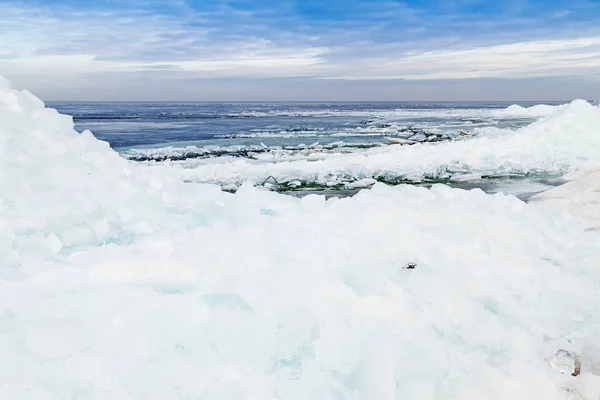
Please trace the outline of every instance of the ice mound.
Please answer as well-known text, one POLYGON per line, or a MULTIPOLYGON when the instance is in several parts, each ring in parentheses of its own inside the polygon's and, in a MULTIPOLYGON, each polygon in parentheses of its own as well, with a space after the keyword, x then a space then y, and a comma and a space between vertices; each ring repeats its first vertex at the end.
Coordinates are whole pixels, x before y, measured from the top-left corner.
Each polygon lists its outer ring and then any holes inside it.
POLYGON ((222 146, 212 145, 200 147, 194 146, 188 146, 180 147, 170 146, 154 148, 138 148, 130 149, 120 152, 121 156, 134 161, 154 161, 158 162, 221 157, 244 157, 263 160, 313 158, 326 153, 346 153, 372 147, 383 146, 382 142, 347 143, 343 141, 323 144, 316 142, 307 145, 302 143, 296 145, 282 146, 252 145, 242 145, 222 146))
POLYGON ((203 227, 171 240, 148 239, 130 246, 110 245, 73 256, 61 265, 45 263, 44 271, 17 282, 2 284, 2 324, 5 328, 3 359, 11 360, 11 368, 0 372, 1 393, 8 398, 27 398, 32 386, 42 397, 61 398, 257 398, 288 399, 323 398, 393 399, 398 398, 486 398, 493 393, 499 399, 530 398, 561 399, 581 381, 554 370, 548 360, 562 347, 581 353, 582 338, 597 335, 597 265, 585 257, 600 245, 597 237, 582 232, 568 220, 526 205, 513 198, 437 187, 431 191, 410 187, 389 188, 380 184, 354 198, 325 202, 322 197, 287 199, 245 185, 236 197, 240 223, 203 227))
POLYGON ((15 92, 0 80, 0 238, 3 272, 0 276, 0 398, 15 399, 400 399, 597 399, 600 394, 596 367, 600 353, 585 346, 600 333, 597 256, 600 236, 582 230, 577 223, 561 213, 526 205, 513 197, 458 190, 439 185, 431 189, 378 184, 352 198, 326 200, 319 195, 298 199, 263 191, 246 184, 232 196, 208 186, 185 185, 150 168, 124 161, 89 133, 76 134, 68 117, 60 116, 26 92, 15 92), (569 375, 568 357, 556 358, 556 353, 581 354, 581 378, 569 375), (103 228, 94 228, 98 221, 107 221, 103 228))
POLYGON ((501 117, 510 117, 539 118, 548 116, 565 107, 562 105, 556 106, 541 104, 529 107, 524 107, 515 104, 510 106, 503 110, 498 111, 496 114, 501 117))
MULTIPOLYGON (((43 245, 48 252, 59 253, 63 248, 106 243, 127 243, 134 235, 154 233, 159 229, 167 229, 169 219, 175 227, 181 225, 184 219, 192 220, 200 217, 191 210, 182 206, 169 190, 169 182, 122 158, 109 147, 108 143, 96 140, 90 131, 79 133, 74 130, 71 117, 58 114, 55 110, 45 108, 43 103, 27 91, 19 92, 11 89, 7 80, 0 83, 0 178, 2 193, 0 200, 0 221, 4 232, 9 232, 0 246, 0 254, 6 255, 9 250, 26 251, 43 245), (169 208, 179 208, 181 216, 168 211, 169 208)), ((4 262, 17 262, 20 255, 15 253, 4 262)), ((204 197, 200 194, 195 202, 202 202, 204 197)), ((180 189, 181 184, 173 180, 173 185, 180 189)))
POLYGON ((387 146, 346 154, 323 155, 318 161, 302 160, 284 160, 268 163, 260 161, 240 160, 226 164, 212 160, 193 160, 158 167, 171 169, 171 174, 179 174, 182 179, 199 182, 219 183, 225 186, 239 186, 246 180, 258 185, 270 177, 280 183, 299 181, 308 185, 337 185, 368 178, 386 182, 400 182, 404 180, 441 179, 457 180, 463 175, 480 176, 521 176, 529 174, 561 174, 572 170, 590 167, 600 163, 600 109, 582 100, 577 100, 567 105, 555 108, 552 114, 516 131, 495 129, 476 129, 473 133, 474 138, 458 141, 407 146, 387 146))

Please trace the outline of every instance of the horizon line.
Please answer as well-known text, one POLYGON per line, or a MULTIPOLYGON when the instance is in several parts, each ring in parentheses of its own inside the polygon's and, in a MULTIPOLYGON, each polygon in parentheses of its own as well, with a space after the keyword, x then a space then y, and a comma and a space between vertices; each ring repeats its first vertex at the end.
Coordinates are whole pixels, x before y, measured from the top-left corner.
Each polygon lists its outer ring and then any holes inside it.
POLYGON ((534 102, 569 103, 576 100, 583 100, 589 102, 595 102, 600 101, 600 98, 596 99, 590 99, 575 98, 568 100, 519 100, 515 99, 511 100, 126 100, 42 100, 46 103, 115 103, 119 102, 138 103, 233 103, 406 103, 410 102, 415 103, 497 103, 520 102, 534 102))

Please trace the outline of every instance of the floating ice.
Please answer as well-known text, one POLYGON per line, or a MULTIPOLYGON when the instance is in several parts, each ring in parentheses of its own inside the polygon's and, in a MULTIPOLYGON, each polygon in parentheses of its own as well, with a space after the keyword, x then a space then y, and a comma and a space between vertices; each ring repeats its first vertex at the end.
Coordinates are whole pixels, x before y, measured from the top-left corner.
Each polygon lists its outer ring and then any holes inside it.
POLYGON ((371 186, 377 182, 376 180, 367 178, 365 178, 351 183, 349 183, 345 186, 349 189, 364 188, 371 186))
POLYGON ((548 116, 516 131, 493 128, 475 129, 473 138, 449 142, 416 144, 412 146, 383 146, 345 154, 320 154, 314 159, 290 159, 282 158, 269 163, 244 159, 226 164, 212 160, 192 160, 159 167, 170 169, 170 174, 176 174, 185 180, 237 186, 247 180, 260 185, 267 177, 273 177, 279 182, 300 181, 308 185, 342 184, 368 178, 386 182, 400 182, 405 180, 440 179, 457 180, 461 175, 482 176, 523 176, 529 174, 561 174, 568 171, 594 166, 600 163, 600 109, 580 99, 564 106, 554 107, 548 116))
POLYGON ((367 117, 363 124, 379 123, 383 120, 390 120, 419 117, 438 117, 442 114, 446 117, 451 116, 459 118, 480 117, 503 118, 537 118, 549 115, 561 106, 541 104, 529 107, 525 107, 515 104, 503 109, 499 109, 491 108, 487 109, 457 108, 449 108, 428 110, 405 108, 390 109, 354 110, 327 109, 309 110, 273 110, 266 112, 252 111, 231 115, 231 117, 265 117, 269 116, 290 117, 329 117, 333 116, 340 117, 367 117))
POLYGON ((283 148, 279 146, 253 145, 221 146, 206 146, 202 147, 194 146, 177 147, 171 146, 156 148, 137 148, 124 151, 120 154, 128 159, 138 161, 179 161, 189 159, 221 157, 243 157, 255 159, 272 160, 284 159, 284 160, 313 158, 323 154, 331 153, 336 154, 354 152, 361 149, 382 146, 381 142, 346 143, 341 141, 332 143, 322 144, 316 142, 310 145, 300 144, 283 148))
MULTIPOLYGON (((326 200, 320 195, 299 199, 259 190, 247 183, 234 195, 223 193, 216 186, 184 184, 167 169, 156 169, 124 160, 88 132, 75 133, 70 118, 50 110, 29 93, 14 91, 0 78, 0 398, 15 399, 251 399, 516 399, 597 399, 600 390, 594 368, 600 356, 585 345, 600 334, 598 289, 600 236, 582 230, 574 220, 557 212, 527 205, 513 197, 458 190, 439 185, 433 188, 389 187, 379 183, 351 198, 326 200), (548 362, 560 348, 589 358, 581 378, 562 375, 548 362)), ((588 106, 575 104, 572 113, 588 106)))

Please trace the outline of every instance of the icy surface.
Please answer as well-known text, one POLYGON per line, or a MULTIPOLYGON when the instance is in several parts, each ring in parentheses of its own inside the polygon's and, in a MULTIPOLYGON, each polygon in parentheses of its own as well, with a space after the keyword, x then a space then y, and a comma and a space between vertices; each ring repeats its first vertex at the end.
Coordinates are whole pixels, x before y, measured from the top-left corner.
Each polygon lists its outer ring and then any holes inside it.
POLYGON ((189 159, 185 161, 154 165, 158 168, 168 169, 170 175, 176 175, 187 181, 217 183, 227 187, 239 187, 245 180, 259 186, 269 177, 280 184, 295 181, 308 185, 331 185, 344 184, 364 179, 374 179, 386 182, 417 181, 425 179, 439 179, 462 180, 471 177, 491 176, 498 177, 536 175, 557 175, 574 170, 594 166, 600 163, 600 108, 581 100, 576 100, 565 106, 539 106, 521 110, 514 106, 502 111, 513 113, 528 110, 530 114, 547 115, 531 124, 517 130, 510 130, 495 128, 475 128, 470 136, 451 141, 432 143, 420 143, 409 146, 398 145, 382 146, 350 152, 333 151, 327 152, 315 152, 304 155, 296 153, 267 153, 256 160, 246 159, 189 159))
MULTIPOLYGON (((12 91, 7 81, 0 79, 0 361, 0 399, 303 399, 598 399, 600 388, 597 368, 600 352, 590 346, 600 333, 598 292, 600 236, 584 230, 566 214, 525 204, 514 197, 451 189, 440 184, 430 190, 407 186, 389 187, 380 183, 352 198, 327 200, 318 195, 297 199, 243 185, 234 196, 214 186, 183 183, 167 169, 152 168, 124 160, 88 132, 74 132, 71 119, 46 108, 31 93, 12 91), (576 378, 564 373, 566 360, 551 361, 559 349, 582 356, 582 375, 576 378)), ((573 114, 589 107, 575 102, 573 114)))
POLYGON ((595 169, 575 172, 564 177, 568 182, 565 184, 539 194, 533 197, 531 201, 545 206, 566 211, 575 216, 579 219, 586 229, 600 231, 600 169, 595 169))
POLYGON ((563 106, 537 105, 530 107, 524 107, 517 105, 511 105, 507 109, 498 111, 496 113, 497 116, 510 117, 543 117, 548 116, 565 107, 563 106))

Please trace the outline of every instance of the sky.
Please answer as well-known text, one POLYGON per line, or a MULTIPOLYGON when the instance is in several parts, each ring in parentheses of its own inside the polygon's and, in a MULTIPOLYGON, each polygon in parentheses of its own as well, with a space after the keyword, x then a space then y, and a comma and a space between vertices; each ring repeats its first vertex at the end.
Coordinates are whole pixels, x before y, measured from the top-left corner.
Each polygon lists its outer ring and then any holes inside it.
POLYGON ((600 0, 247 0, 1 0, 0 5, 0 74, 11 80, 15 88, 27 89, 45 100, 203 100, 207 101, 326 100, 563 100, 600 98, 600 0))

